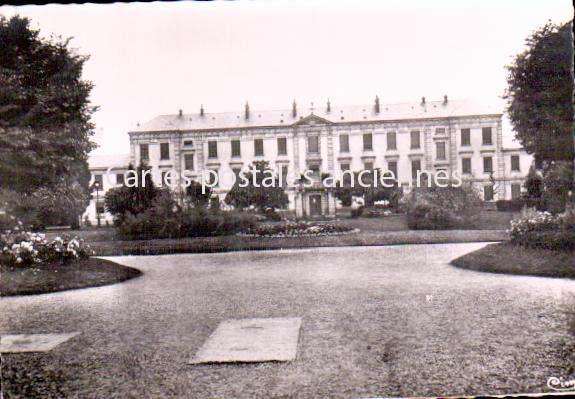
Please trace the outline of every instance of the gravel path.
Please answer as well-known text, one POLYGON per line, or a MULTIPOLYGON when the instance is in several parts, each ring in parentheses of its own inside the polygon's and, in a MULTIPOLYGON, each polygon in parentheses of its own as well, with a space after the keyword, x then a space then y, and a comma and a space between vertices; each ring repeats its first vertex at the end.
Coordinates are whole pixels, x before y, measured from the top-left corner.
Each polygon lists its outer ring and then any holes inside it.
POLYGON ((563 376, 561 348, 572 343, 567 331, 566 307, 574 303, 575 281, 534 277, 487 274, 453 268, 447 262, 486 244, 439 244, 378 247, 322 248, 299 250, 109 258, 144 271, 144 276, 118 285, 29 297, 0 298, 0 333, 84 332, 47 354, 4 354, 6 393, 16 393, 18 384, 34 381, 33 389, 23 396, 32 397, 37 390, 45 397, 118 398, 342 398, 376 396, 428 396, 545 391, 548 376, 563 376), (297 361, 271 364, 187 366, 187 362, 223 318, 303 317, 297 361))

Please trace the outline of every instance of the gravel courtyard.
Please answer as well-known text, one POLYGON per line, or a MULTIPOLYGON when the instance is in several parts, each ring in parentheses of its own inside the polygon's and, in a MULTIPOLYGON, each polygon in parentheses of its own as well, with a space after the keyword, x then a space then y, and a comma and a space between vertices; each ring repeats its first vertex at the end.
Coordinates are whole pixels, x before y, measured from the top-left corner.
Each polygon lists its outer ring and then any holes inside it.
POLYGON ((143 271, 144 276, 116 285, 28 297, 0 298, 0 334, 74 332, 83 333, 45 354, 4 354, 5 397, 33 397, 40 392, 45 397, 112 398, 344 398, 374 396, 428 396, 522 392, 545 392, 548 376, 563 377, 564 353, 561 348, 571 344, 565 312, 568 305, 575 303, 575 281, 534 277, 487 274, 453 268, 448 261, 486 244, 438 244, 378 247, 322 248, 298 250, 108 258, 143 271), (297 360, 291 363, 192 365, 186 364, 222 319, 259 317, 302 317, 297 360), (16 384, 32 384, 35 388, 25 393, 16 384))

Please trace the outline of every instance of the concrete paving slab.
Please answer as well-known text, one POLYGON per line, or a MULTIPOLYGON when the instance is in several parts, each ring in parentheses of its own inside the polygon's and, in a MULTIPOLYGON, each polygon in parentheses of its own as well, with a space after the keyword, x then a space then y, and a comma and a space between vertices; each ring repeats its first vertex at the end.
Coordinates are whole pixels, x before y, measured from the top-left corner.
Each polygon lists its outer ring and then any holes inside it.
POLYGON ((190 364, 212 363, 242 362, 292 361, 296 358, 299 333, 301 325, 301 318, 255 318, 253 319, 236 319, 226 320, 220 323, 217 328, 209 337, 190 362, 190 364))
POLYGON ((51 334, 27 334, 5 335, 0 336, 0 353, 12 353, 35 352, 48 352, 58 345, 80 334, 80 332, 72 332, 74 333, 51 334))

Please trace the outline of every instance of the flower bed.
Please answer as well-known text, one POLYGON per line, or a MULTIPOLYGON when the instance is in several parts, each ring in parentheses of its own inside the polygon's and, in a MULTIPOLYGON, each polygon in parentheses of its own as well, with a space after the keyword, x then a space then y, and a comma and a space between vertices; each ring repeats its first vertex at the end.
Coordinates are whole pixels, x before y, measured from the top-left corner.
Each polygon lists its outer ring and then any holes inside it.
POLYGON ((13 267, 24 267, 41 264, 65 263, 77 259, 87 259, 92 253, 90 247, 81 240, 74 237, 64 236, 55 238, 51 240, 47 240, 44 234, 28 232, 23 230, 21 223, 17 223, 11 228, 0 234, 0 264, 4 266, 13 267))
POLYGON ((548 212, 540 212, 533 210, 525 210, 519 218, 511 221, 511 227, 508 231, 511 237, 512 243, 529 247, 536 248, 571 250, 575 249, 575 211, 571 210, 558 215, 554 215, 548 212))
POLYGON ((328 236, 348 234, 360 231, 358 230, 347 226, 331 223, 295 222, 283 222, 285 223, 269 224, 262 224, 239 233, 240 236, 255 237, 295 237, 328 236))

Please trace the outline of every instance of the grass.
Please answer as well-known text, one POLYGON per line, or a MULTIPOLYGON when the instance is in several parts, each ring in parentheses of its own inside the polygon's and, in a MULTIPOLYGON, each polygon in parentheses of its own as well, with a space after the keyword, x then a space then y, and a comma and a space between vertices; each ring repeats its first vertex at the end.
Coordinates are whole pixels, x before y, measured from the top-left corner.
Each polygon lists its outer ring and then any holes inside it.
POLYGON ((112 284, 136 277, 142 274, 139 270, 119 265, 111 261, 94 258, 79 260, 67 264, 20 268, 9 268, 2 266, 0 270, 0 296, 30 295, 48 293, 81 288, 93 287, 112 284))
POLYGON ((546 277, 575 278, 575 251, 557 251, 541 249, 533 249, 515 245, 508 243, 495 244, 489 245, 479 250, 469 253, 452 261, 453 265, 461 268, 484 272, 539 276, 546 277))

